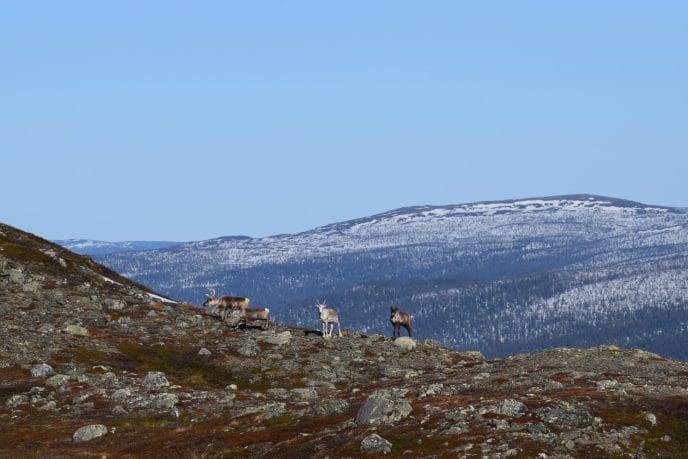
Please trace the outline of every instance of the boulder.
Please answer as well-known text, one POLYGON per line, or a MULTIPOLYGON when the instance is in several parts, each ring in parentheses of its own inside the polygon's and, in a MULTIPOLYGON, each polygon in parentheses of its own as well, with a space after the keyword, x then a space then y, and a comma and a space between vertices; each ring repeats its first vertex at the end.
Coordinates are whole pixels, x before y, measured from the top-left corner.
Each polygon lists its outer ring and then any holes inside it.
POLYGON ((41 363, 33 366, 30 371, 33 377, 44 377, 53 375, 55 373, 53 368, 49 364, 41 363))
POLYGON ((267 343, 280 346, 288 344, 291 340, 292 336, 291 332, 287 330, 287 331, 282 332, 268 337, 262 340, 267 343))
POLYGON ((103 425, 89 425, 79 428, 73 435, 73 441, 76 443, 86 442, 105 435, 107 432, 107 427, 103 425))
POLYGON ((361 452, 378 453, 386 454, 391 453, 392 443, 377 434, 373 433, 364 438, 361 443, 360 448, 361 452))
POLYGON ((407 417, 412 413, 412 406, 404 397, 408 391, 404 389, 381 389, 374 392, 359 409, 354 422, 359 425, 364 424, 391 424, 407 417))

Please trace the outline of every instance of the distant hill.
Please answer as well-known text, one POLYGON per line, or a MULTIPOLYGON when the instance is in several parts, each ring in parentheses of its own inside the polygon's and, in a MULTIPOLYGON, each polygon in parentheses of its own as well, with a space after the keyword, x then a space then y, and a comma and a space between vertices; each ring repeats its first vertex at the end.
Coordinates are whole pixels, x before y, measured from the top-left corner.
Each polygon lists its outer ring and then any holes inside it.
POLYGON ((199 304, 208 285, 223 293, 249 296, 254 304, 269 306, 279 320, 305 326, 317 325, 313 298, 325 299, 330 306, 339 308, 344 326, 375 333, 389 333, 388 308, 391 302, 413 314, 418 336, 435 338, 456 349, 478 349, 492 357, 559 346, 590 346, 606 342, 646 348, 667 356, 688 359, 688 210, 591 195, 573 195, 453 205, 410 207, 321 227, 298 234, 259 238, 219 238, 150 251, 119 253, 97 257, 101 262, 122 273, 177 298, 199 304))
POLYGON ((70 239, 66 240, 58 240, 52 241, 76 253, 92 256, 105 255, 115 253, 131 251, 141 251, 158 249, 172 247, 180 244, 180 242, 160 241, 135 241, 113 242, 91 240, 79 239, 70 239))

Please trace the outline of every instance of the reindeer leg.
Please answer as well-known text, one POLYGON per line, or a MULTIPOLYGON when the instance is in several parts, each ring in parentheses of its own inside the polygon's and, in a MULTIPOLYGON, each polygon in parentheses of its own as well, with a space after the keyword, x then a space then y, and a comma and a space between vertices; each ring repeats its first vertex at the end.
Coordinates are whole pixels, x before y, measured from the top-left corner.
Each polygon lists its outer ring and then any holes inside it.
POLYGON ((409 337, 412 338, 412 328, 410 324, 406 326, 408 333, 409 337))
POLYGON ((342 337, 340 324, 341 323, 337 322, 338 330, 339 337, 342 337))

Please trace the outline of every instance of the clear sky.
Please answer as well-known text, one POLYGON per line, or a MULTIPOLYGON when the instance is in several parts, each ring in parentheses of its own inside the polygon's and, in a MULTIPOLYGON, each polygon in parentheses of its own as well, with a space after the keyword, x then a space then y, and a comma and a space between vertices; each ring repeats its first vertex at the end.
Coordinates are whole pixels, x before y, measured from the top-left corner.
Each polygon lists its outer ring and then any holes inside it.
POLYGON ((49 238, 86 238, 108 240, 197 240, 236 234, 259 236, 294 232, 409 205, 458 203, 573 193, 593 193, 663 205, 688 207, 688 2, 684 1, 291 1, 82 1, 21 1, 0 2, 0 221, 49 238))

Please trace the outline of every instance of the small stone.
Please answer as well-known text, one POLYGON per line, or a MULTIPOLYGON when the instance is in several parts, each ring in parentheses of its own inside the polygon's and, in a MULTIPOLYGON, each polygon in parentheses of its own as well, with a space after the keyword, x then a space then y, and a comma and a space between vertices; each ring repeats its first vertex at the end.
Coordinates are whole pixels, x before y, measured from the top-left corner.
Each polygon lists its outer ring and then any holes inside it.
POLYGON ((117 402, 124 402, 131 394, 129 390, 124 388, 123 389, 119 389, 114 392, 111 397, 111 399, 117 402))
POLYGON ((153 371, 149 371, 144 379, 143 384, 147 389, 155 390, 160 389, 164 387, 168 387, 170 384, 166 377, 165 372, 153 371))
POLYGON ((672 438, 668 435, 664 435, 661 439, 663 440, 661 441, 668 442, 666 443, 671 442, 672 438))
POLYGON ((363 439, 360 445, 360 451, 365 452, 379 453, 386 454, 391 453, 392 443, 377 434, 373 434, 369 435, 363 439))
POLYGON ((394 345, 400 348, 405 351, 411 351, 415 349, 416 347, 416 341, 409 337, 400 337, 394 340, 394 345))
POLYGON ((63 386, 69 381, 70 377, 67 375, 61 374, 57 374, 47 379, 45 385, 54 388, 62 387, 63 386))
POLYGON ((17 284, 22 284, 25 282, 26 278, 23 272, 19 269, 11 269, 9 272, 9 279, 10 283, 17 284))
POLYGON ((602 380, 596 382, 596 387, 597 385, 598 390, 605 390, 615 388, 617 388, 619 385, 618 381, 614 380, 602 380))
POLYGON ((79 428, 73 435, 73 441, 77 443, 90 441, 94 439, 102 436, 107 434, 107 427, 103 425, 90 425, 79 428))
POLYGON ((112 414, 116 416, 125 416, 129 414, 127 410, 121 406, 119 405, 117 406, 115 406, 112 411, 112 414))
POLYGON ((656 415, 655 415, 652 413, 646 413, 643 418, 647 421, 652 425, 654 426, 657 425, 657 420, 656 415))
POLYGON ((107 309, 113 311, 122 311, 126 306, 126 302, 122 300, 114 299, 107 299, 103 302, 107 309))
POLYGON ((55 411, 56 409, 56 402, 54 401, 50 401, 43 406, 38 409, 41 411, 55 411))
POLYGON ((212 352, 208 350, 208 349, 204 347, 205 348, 201 348, 198 353, 199 356, 207 356, 212 355, 212 352))
POLYGON ((70 325, 63 329, 63 333, 64 332, 70 335, 77 336, 81 336, 85 337, 90 335, 87 329, 78 325, 70 325))
POLYGON ((315 389, 311 388, 297 388, 290 391, 292 397, 297 398, 301 400, 313 400, 318 398, 318 393, 315 389))
POLYGON ((43 364, 38 364, 32 367, 30 371, 33 377, 43 377, 50 376, 55 374, 54 370, 49 364, 41 363, 43 364))
POLYGON ((569 439, 564 444, 564 445, 567 449, 572 450, 575 448, 575 443, 573 440, 569 439))
POLYGON ((152 400, 151 405, 152 408, 160 410, 172 409, 179 401, 178 397, 176 395, 168 393, 157 394, 152 400))
POLYGON ((6 403, 6 406, 10 408, 14 408, 20 405, 25 404, 29 402, 29 397, 25 395, 20 394, 18 395, 14 395, 9 398, 6 403))
POLYGON ((225 387, 226 390, 236 391, 238 388, 239 387, 235 384, 230 384, 226 386, 225 387))

